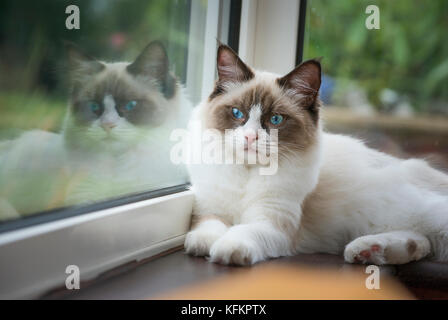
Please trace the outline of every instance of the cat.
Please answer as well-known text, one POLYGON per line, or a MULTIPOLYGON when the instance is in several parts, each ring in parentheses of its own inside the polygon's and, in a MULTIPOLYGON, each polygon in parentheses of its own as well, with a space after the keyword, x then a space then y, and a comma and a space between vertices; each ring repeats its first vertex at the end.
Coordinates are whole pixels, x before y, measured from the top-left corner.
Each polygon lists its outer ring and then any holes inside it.
POLYGON ((321 63, 317 60, 306 60, 285 76, 255 70, 244 63, 230 47, 220 44, 217 54, 218 79, 210 96, 196 107, 192 114, 190 129, 194 134, 192 145, 206 147, 210 144, 220 144, 229 152, 233 152, 236 146, 243 146, 246 159, 248 154, 259 153, 259 143, 275 147, 278 159, 278 169, 274 175, 261 175, 259 169, 263 164, 236 163, 189 164, 188 168, 195 197, 191 230, 187 233, 184 246, 189 255, 208 256, 210 261, 223 264, 250 265, 264 260, 301 253, 325 253, 343 255, 347 263, 401 264, 427 257, 437 260, 448 260, 448 176, 430 167, 425 161, 416 159, 402 160, 369 148, 362 142, 352 137, 325 132, 320 114, 322 104, 318 95, 321 82, 321 63), (220 132, 221 136, 211 140, 201 139, 201 134, 210 129, 220 132), (229 144, 225 132, 230 129, 234 132, 233 144, 229 144), (271 131, 278 134, 277 142, 271 139, 271 131), (257 132, 264 133, 265 141, 260 141, 257 132))
POLYGON ((133 63, 120 62, 112 63, 101 62, 88 56, 72 45, 68 45, 70 65, 70 73, 73 85, 63 135, 72 167, 76 172, 84 174, 83 183, 74 180, 67 193, 67 200, 73 203, 84 202, 93 195, 96 199, 176 185, 187 180, 187 174, 182 167, 173 165, 170 160, 171 143, 169 137, 173 129, 185 127, 192 107, 181 84, 169 70, 169 61, 163 45, 159 41, 150 42, 133 63))
POLYGON ((182 167, 173 165, 169 160, 171 144, 169 138, 172 129, 186 126, 192 107, 182 85, 169 70, 168 56, 162 43, 155 41, 147 45, 133 63, 123 62, 108 63, 94 59, 72 44, 66 43, 68 59, 68 74, 71 84, 71 91, 62 130, 59 134, 36 129, 26 132, 16 139, 2 142, 0 146, 0 219, 12 218, 58 207, 90 203, 124 195, 176 185, 187 180, 187 173, 182 167))

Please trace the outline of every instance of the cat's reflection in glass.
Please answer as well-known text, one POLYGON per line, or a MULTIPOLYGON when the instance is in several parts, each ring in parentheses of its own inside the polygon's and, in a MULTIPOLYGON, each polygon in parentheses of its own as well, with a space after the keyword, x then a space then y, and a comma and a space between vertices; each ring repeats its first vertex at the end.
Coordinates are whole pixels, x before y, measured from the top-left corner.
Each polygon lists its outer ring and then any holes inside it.
POLYGON ((173 129, 185 127, 192 106, 185 96, 183 87, 169 69, 169 60, 164 46, 158 41, 148 44, 133 63, 122 62, 108 63, 93 58, 72 44, 66 44, 71 88, 67 111, 62 130, 59 134, 36 130, 27 132, 15 140, 4 142, 0 147, 0 190, 6 191, 0 197, 0 211, 5 218, 40 211, 54 207, 87 203, 183 183, 186 176, 185 169, 170 162, 170 134, 173 129), (21 180, 17 186, 5 186, 8 182, 21 180))

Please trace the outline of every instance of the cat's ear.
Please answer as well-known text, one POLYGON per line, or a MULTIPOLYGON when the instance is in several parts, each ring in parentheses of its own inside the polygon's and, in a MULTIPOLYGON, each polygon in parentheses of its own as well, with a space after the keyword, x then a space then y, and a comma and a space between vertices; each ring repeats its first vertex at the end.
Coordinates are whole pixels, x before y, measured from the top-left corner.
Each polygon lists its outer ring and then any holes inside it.
POLYGON ((317 98, 321 83, 321 65, 319 59, 311 59, 313 60, 308 60, 302 63, 284 77, 277 79, 278 84, 284 89, 289 91, 295 96, 297 96, 303 100, 307 106, 313 105, 317 98))
POLYGON ((173 96, 175 89, 176 80, 169 72, 169 60, 165 49, 162 43, 158 41, 153 41, 145 47, 141 54, 137 58, 134 62, 127 67, 128 72, 135 76, 139 76, 148 77, 157 81, 157 82, 161 87, 161 91, 167 99, 173 96))
POLYGON ((253 78, 254 74, 250 68, 245 64, 231 48, 225 45, 221 44, 218 48, 217 55, 217 69, 218 73, 219 81, 224 82, 242 82, 247 81, 253 78))
POLYGON ((88 55, 71 42, 63 42, 67 53, 68 59, 69 72, 74 80, 87 76, 90 76, 100 72, 105 68, 105 65, 94 58, 88 55))

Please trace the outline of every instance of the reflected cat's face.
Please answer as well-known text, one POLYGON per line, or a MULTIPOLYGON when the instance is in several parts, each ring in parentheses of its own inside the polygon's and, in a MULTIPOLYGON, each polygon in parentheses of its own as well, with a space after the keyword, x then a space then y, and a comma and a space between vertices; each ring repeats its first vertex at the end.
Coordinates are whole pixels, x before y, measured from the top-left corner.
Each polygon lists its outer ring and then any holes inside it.
POLYGON ((96 150, 105 150, 115 152, 124 152, 147 137, 155 128, 160 127, 174 109, 171 104, 176 101, 177 89, 176 79, 168 71, 168 60, 164 49, 160 43, 154 42, 147 46, 134 63, 106 63, 95 60, 83 54, 73 46, 69 48, 73 86, 69 107, 69 114, 66 125, 66 136, 69 143, 73 146, 96 150))

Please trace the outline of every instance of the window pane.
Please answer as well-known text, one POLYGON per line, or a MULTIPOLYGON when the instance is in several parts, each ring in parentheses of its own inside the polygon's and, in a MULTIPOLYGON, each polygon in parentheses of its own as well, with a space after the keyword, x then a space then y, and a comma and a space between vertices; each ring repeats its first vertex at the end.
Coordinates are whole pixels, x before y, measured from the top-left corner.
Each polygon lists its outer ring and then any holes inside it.
POLYGON ((76 1, 52 0, 2 0, 0 7, 0 222, 56 208, 86 204, 181 184, 188 182, 185 168, 170 161, 170 150, 173 144, 169 138, 173 129, 185 127, 192 104, 186 97, 200 90, 201 72, 197 76, 187 63, 201 58, 202 48, 189 58, 189 44, 193 39, 197 44, 203 42, 203 31, 190 25, 205 25, 207 6, 205 1, 115 0, 80 0, 76 1), (183 85, 188 77, 192 79, 186 89, 183 85))
POLYGON ((306 22, 304 58, 323 57, 323 81, 321 89, 321 97, 325 103, 324 113, 329 131, 353 134, 362 138, 370 145, 391 154, 401 157, 425 157, 435 166, 442 169, 448 169, 448 43, 445 38, 448 27, 448 2, 443 0, 411 1, 407 0, 361 1, 341 0, 337 1, 311 0, 308 4, 306 22), (365 26, 374 24, 373 10, 366 13, 366 9, 370 4, 378 7, 379 29, 369 29, 365 26))

